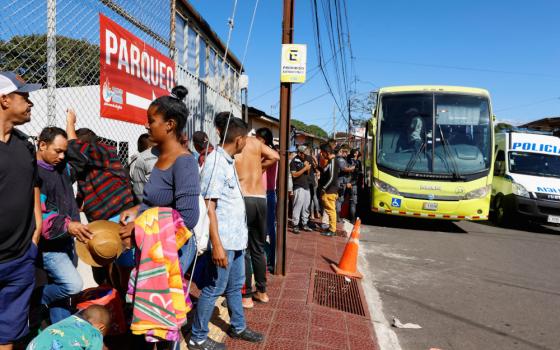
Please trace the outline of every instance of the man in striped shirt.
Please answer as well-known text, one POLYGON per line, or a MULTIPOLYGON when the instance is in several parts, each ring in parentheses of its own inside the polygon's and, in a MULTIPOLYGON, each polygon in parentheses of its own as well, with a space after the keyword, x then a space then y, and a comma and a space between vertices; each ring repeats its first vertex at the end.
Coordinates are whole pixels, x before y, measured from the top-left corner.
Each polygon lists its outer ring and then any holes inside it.
MULTIPOLYGON (((89 221, 114 219, 118 222, 120 212, 135 206, 130 183, 114 147, 100 143, 93 131, 83 128, 76 131, 75 127, 76 119, 76 114, 70 109, 67 114, 67 130, 69 146, 80 152, 87 160, 85 166, 77 166, 78 178, 78 203, 82 203, 82 209, 89 221)), ((75 163, 70 164, 76 168, 75 163)))

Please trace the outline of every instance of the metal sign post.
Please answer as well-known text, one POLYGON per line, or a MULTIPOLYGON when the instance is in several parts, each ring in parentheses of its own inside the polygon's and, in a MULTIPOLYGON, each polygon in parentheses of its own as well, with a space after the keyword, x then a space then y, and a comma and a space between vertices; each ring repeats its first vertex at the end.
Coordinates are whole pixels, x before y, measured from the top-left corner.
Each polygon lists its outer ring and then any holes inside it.
MULTIPOLYGON (((288 152, 290 136, 290 120, 291 98, 291 83, 285 82, 281 82, 280 95, 280 132, 279 136, 280 140, 279 187, 277 210, 277 228, 276 251, 275 274, 286 275, 286 252, 288 199, 287 186, 288 178, 287 174, 288 170, 288 152)), ((294 0, 284 0, 283 12, 282 35, 282 44, 291 44, 293 41, 293 20, 294 0)))

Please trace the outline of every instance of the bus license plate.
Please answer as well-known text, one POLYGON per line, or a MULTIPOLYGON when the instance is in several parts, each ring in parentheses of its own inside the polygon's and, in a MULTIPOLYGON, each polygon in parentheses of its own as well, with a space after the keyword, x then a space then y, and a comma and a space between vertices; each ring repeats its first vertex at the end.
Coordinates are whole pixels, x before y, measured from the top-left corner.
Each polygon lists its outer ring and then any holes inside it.
POLYGON ((548 218, 548 222, 551 223, 560 224, 560 216, 553 216, 549 215, 548 218))
POLYGON ((438 206, 438 203, 432 202, 424 202, 423 205, 423 209, 426 210, 430 210, 434 211, 437 210, 438 206))

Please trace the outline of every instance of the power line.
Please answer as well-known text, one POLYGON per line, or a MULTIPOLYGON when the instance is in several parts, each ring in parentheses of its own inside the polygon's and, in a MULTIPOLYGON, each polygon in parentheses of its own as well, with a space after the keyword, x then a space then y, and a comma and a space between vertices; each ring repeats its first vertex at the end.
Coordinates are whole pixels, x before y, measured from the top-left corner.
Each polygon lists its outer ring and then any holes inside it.
MULTIPOLYGON (((251 99, 250 102, 254 102, 254 101, 263 97, 271 93, 280 89, 279 85, 275 85, 275 86, 251 99)), ((321 67, 318 65, 316 65, 307 72, 310 73, 314 72, 310 77, 306 79, 306 83, 307 83, 313 79, 320 71, 319 68, 321 67)), ((306 85, 305 83, 301 84, 295 88, 294 87, 294 92, 306 85)), ((324 63, 326 64, 330 63, 333 60, 334 56, 332 56, 324 63)), ((279 104, 279 102, 275 104, 279 104)))
MULTIPOLYGON (((336 96, 335 96, 329 80, 325 71, 323 63, 323 56, 321 42, 320 28, 320 24, 318 15, 318 11, 317 0, 312 0, 313 2, 312 10, 313 14, 314 26, 315 37, 314 37, 318 54, 317 55, 319 59, 319 66, 324 79, 330 93, 334 101, 336 106, 341 114, 341 116, 347 120, 344 116, 344 113, 337 100, 336 96)), ((335 67, 337 67, 337 61, 335 57, 335 67)))
POLYGON ((532 106, 551 101, 556 100, 560 100, 560 97, 556 96, 556 97, 549 98, 536 101, 525 104, 508 107, 499 109, 500 110, 496 110, 493 112, 500 112, 513 109, 522 108, 532 106))
MULTIPOLYGON (((325 96, 329 94, 329 92, 328 91, 321 94, 303 102, 291 107, 291 110, 293 110, 297 108, 310 103, 325 96)), ((277 117, 278 113, 277 113, 272 114, 277 117)))
POLYGON ((393 60, 386 60, 374 58, 365 57, 361 57, 357 59, 381 63, 385 63, 407 65, 434 68, 448 69, 468 71, 474 71, 491 73, 504 74, 518 75, 531 76, 541 77, 555 79, 560 79, 560 76, 539 73, 527 72, 506 71, 500 70, 481 68, 446 65, 431 64, 425 63, 413 62, 393 60))
MULTIPOLYGON (((259 0, 256 0, 255 3, 253 12, 252 16, 248 33, 246 42, 242 59, 242 62, 245 62, 246 56, 248 50, 249 40, 251 36, 255 18, 259 2, 259 0)), ((244 68, 242 65, 241 69, 244 70, 244 68)))
POLYGON ((329 94, 329 92, 326 92, 322 94, 304 102, 298 104, 292 107, 292 110, 302 106, 308 104, 312 102, 329 94))
MULTIPOLYGON (((307 82, 311 81, 314 77, 318 75, 320 72, 318 69, 310 78, 306 79, 306 83, 307 82)), ((292 91, 293 92, 297 91, 307 85, 303 84, 299 84, 299 85, 295 87, 292 91)), ((280 103, 280 101, 277 102, 271 106, 271 107, 275 109, 280 103)))

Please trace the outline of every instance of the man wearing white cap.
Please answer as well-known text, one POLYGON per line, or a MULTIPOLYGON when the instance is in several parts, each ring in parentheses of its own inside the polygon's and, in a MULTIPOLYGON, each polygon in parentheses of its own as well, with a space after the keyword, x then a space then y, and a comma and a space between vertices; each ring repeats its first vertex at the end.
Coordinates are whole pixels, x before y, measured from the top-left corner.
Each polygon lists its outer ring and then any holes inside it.
POLYGON ((40 236, 41 220, 40 193, 37 178, 37 164, 35 158, 35 147, 28 141, 29 137, 13 127, 29 122, 33 105, 29 98, 29 93, 40 88, 39 84, 27 84, 21 77, 11 72, 0 72, 0 199, 0 240, 0 349, 13 349, 13 343, 28 333, 28 314, 30 298, 35 282, 34 275, 35 271, 34 264, 38 251, 37 245, 40 236))

